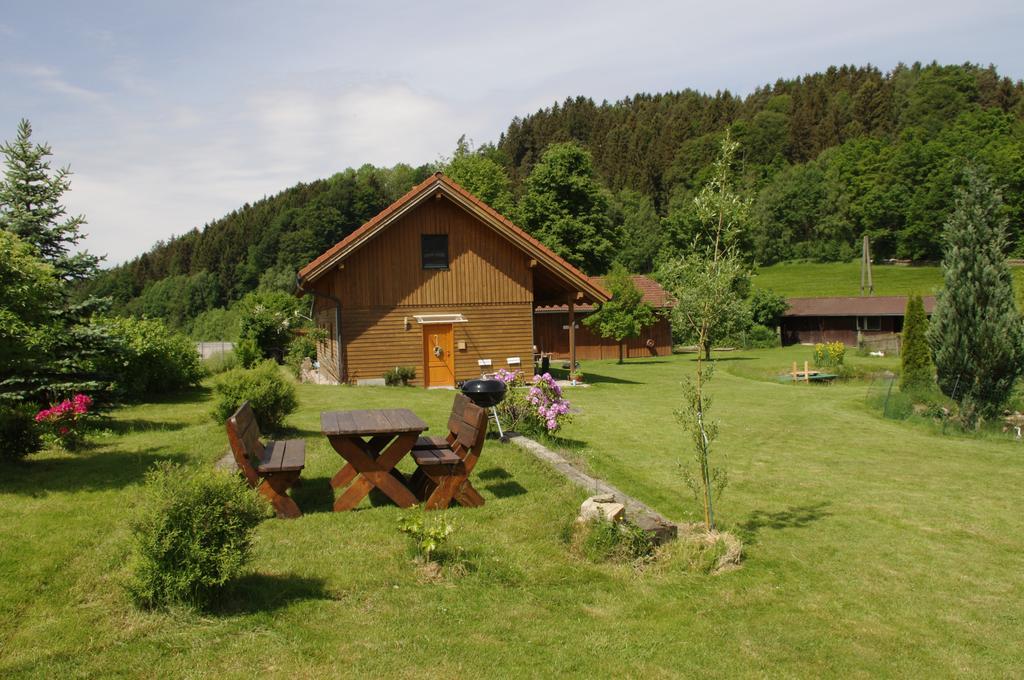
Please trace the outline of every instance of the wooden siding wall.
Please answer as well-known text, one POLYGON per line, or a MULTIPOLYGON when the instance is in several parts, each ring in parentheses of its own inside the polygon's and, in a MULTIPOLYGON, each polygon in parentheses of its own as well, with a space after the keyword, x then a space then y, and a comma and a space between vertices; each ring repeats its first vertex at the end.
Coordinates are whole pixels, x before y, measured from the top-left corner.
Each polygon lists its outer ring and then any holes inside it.
POLYGON ((528 303, 533 300, 532 273, 527 256, 494 231, 444 197, 428 200, 365 244, 342 263, 343 267, 316 282, 322 291, 339 298, 346 309, 407 306, 528 303), (421 238, 422 234, 449 234, 449 270, 423 270, 421 260, 421 238))
MULTIPOLYGON (((849 346, 856 346, 858 341, 857 317, 784 317, 781 322, 782 345, 805 344, 840 341, 849 346)), ((880 329, 875 331, 860 331, 864 337, 886 336, 902 331, 902 317, 884 317, 880 318, 880 329)))
MULTIPOLYGON (((535 340, 538 350, 552 354, 555 359, 569 359, 568 334, 568 313, 537 313, 534 318, 534 330, 535 340)), ((655 356, 666 356, 671 354, 671 330, 668 320, 663 318, 658 320, 638 338, 627 340, 624 356, 628 358, 639 358, 655 356), (652 338, 655 343, 655 348, 648 348, 645 342, 652 338)), ((602 338, 594 333, 582 321, 586 314, 576 314, 578 328, 576 332, 577 360, 610 359, 618 359, 618 344, 614 340, 602 338)))
MULTIPOLYGON (((396 366, 416 366, 415 385, 422 386, 424 373, 423 340, 424 325, 417 323, 408 308, 347 310, 343 315, 342 332, 345 339, 349 381, 381 378, 386 371, 396 366)), ((532 369, 532 304, 464 306, 457 307, 468 322, 453 324, 456 381, 480 377, 479 359, 491 359, 493 370, 506 367, 506 358, 516 356, 522 357, 523 368, 532 369), (460 340, 466 343, 466 350, 458 350, 460 340)), ((452 313, 453 308, 425 307, 414 310, 416 314, 452 313)))
MULTIPOLYGON (((343 358, 347 382, 382 378, 386 370, 399 366, 416 367, 415 385, 423 386, 423 327, 413 319, 414 315, 462 313, 468 322, 453 324, 456 381, 480 377, 479 359, 492 359, 492 370, 506 366, 507 357, 521 356, 523 369, 532 370, 533 321, 533 275, 527 256, 491 229, 448 200, 431 198, 362 246, 339 267, 316 282, 317 289, 342 301, 341 328, 343 358), (449 234, 449 270, 423 270, 421 264, 421 234, 449 234), (459 341, 466 342, 466 350, 457 349, 459 341)), ((329 302, 317 298, 316 309, 332 309, 329 302)))

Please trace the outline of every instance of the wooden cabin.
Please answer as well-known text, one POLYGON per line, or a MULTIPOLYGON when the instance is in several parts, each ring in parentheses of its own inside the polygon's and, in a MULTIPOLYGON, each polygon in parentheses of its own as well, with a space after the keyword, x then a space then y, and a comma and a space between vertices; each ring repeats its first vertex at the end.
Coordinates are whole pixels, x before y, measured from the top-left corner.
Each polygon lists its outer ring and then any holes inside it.
MULTIPOLYGON (((643 300, 655 309, 657 316, 655 323, 643 330, 639 337, 622 341, 624 358, 635 358, 670 355, 672 350, 672 336, 670 322, 667 315, 672 303, 666 291, 654 280, 642 275, 632 275, 632 281, 643 295, 643 300)), ((534 333, 537 350, 559 360, 569 359, 570 351, 568 343, 568 305, 553 306, 539 307, 535 310, 534 333)), ((580 321, 598 309, 595 305, 585 304, 576 307, 575 337, 577 359, 619 359, 619 343, 613 339, 601 337, 580 321)), ((604 277, 590 277, 595 284, 605 287, 604 277)))
MULTIPOLYGON (((565 305, 572 316, 577 305, 604 302, 610 297, 604 288, 443 174, 437 172, 298 272, 299 293, 315 295, 314 312, 316 323, 327 332, 318 349, 321 377, 337 383, 380 384, 386 371, 401 365, 416 368, 415 385, 445 388, 503 367, 533 371, 534 311, 538 306, 565 305)), ((567 341, 574 347, 574 330, 567 330, 567 341)))
MULTIPOLYGON (((904 316, 908 298, 904 296, 872 296, 868 297, 836 297, 790 298, 788 302, 789 306, 781 320, 782 345, 810 344, 839 341, 852 346, 858 345, 860 340, 902 333, 904 316)), ((932 315, 935 305, 935 297, 924 296, 923 301, 926 314, 932 315)))

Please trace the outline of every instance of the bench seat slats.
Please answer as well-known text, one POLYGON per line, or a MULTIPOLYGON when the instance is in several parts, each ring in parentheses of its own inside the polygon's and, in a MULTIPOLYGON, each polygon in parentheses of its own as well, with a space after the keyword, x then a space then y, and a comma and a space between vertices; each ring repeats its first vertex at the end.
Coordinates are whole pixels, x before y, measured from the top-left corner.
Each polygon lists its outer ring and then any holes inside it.
POLYGON ((436 448, 430 449, 413 450, 412 454, 414 461, 420 466, 443 465, 452 465, 459 464, 463 461, 456 453, 449 448, 436 448))
POLYGON ((413 450, 440 449, 448 446, 448 441, 445 437, 439 436, 420 436, 417 440, 413 447, 413 450))
POLYGON ((257 470, 262 473, 267 472, 283 472, 300 470, 304 469, 305 453, 305 444, 303 440, 269 441, 263 452, 257 470))

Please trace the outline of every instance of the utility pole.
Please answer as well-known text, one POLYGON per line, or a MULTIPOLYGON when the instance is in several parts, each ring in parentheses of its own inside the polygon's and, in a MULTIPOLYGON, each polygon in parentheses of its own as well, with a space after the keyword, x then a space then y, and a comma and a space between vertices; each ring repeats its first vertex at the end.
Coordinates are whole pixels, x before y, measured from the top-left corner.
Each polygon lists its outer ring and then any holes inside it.
POLYGON ((870 242, 868 235, 864 235, 862 247, 861 270, 861 276, 860 295, 864 297, 866 289, 869 295, 873 295, 874 291, 871 267, 870 242))

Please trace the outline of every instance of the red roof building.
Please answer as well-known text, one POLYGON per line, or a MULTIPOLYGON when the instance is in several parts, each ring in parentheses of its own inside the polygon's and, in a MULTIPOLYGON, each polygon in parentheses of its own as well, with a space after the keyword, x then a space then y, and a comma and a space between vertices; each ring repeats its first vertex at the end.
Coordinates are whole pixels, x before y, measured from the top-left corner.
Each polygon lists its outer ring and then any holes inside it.
MULTIPOLYGON (((642 332, 640 337, 626 340, 622 342, 623 357, 630 358, 671 355, 672 343, 671 328, 667 313, 673 304, 668 294, 656 281, 644 275, 632 275, 633 284, 643 293, 643 299, 659 313, 656 322, 642 332)), ((539 306, 535 309, 534 334, 538 351, 557 359, 569 359, 567 332, 569 322, 567 305, 555 306, 539 306)), ((591 331, 581 320, 598 308, 592 304, 580 304, 575 307, 576 347, 577 359, 617 359, 619 355, 619 343, 612 339, 602 338, 591 331)), ((606 287, 604 277, 589 277, 593 283, 602 288, 606 287)))

